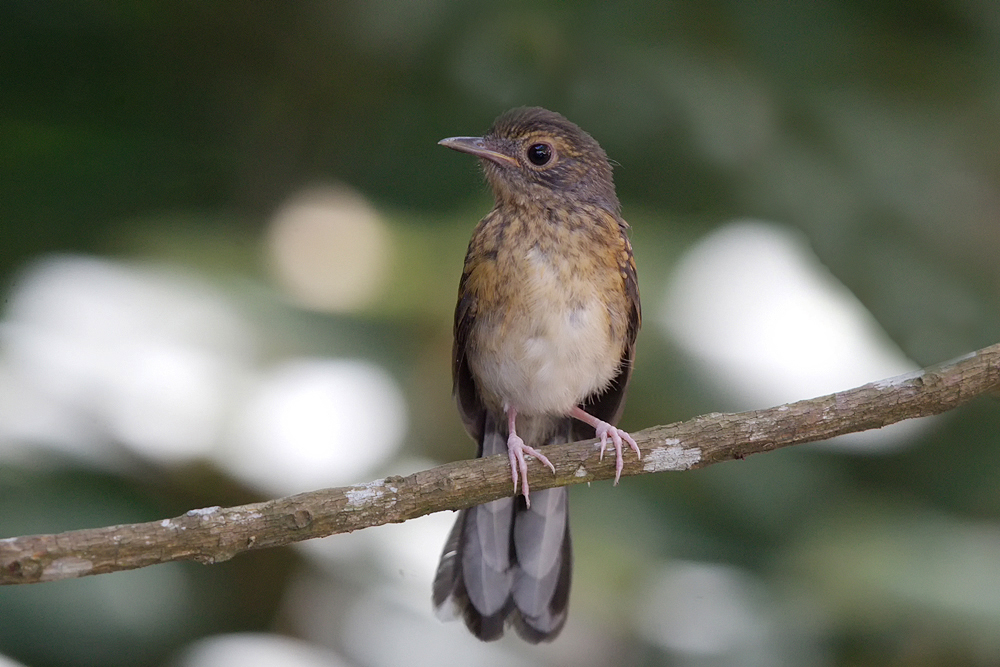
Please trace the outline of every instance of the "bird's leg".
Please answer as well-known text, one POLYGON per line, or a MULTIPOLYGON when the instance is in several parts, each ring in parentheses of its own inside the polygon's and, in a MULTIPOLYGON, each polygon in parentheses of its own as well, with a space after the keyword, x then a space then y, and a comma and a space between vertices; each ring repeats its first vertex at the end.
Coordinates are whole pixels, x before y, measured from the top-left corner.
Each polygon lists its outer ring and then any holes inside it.
POLYGON ((602 461, 610 438, 616 454, 616 473, 614 484, 618 484, 623 467, 623 440, 627 442, 636 455, 641 459, 640 449, 633 438, 627 432, 593 416, 576 406, 571 412, 571 416, 595 428, 597 436, 601 442, 600 457, 602 461))
POLYGON ((506 405, 505 410, 508 420, 508 437, 507 444, 515 495, 517 492, 519 471, 521 478, 521 489, 527 507, 530 507, 529 490, 525 454, 531 455, 548 467, 555 473, 555 468, 548 458, 535 449, 525 444, 523 440, 517 435, 515 426, 517 411, 511 405, 506 405))

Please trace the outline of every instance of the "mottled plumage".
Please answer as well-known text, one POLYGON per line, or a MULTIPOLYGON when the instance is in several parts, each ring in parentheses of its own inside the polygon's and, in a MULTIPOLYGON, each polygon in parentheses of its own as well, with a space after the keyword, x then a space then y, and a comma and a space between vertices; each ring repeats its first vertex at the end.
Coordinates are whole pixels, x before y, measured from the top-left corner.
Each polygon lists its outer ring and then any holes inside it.
POLYGON ((465 260, 454 324, 453 376, 456 398, 465 427, 479 445, 479 457, 508 452, 516 493, 520 477, 522 494, 462 511, 447 542, 434 584, 434 604, 444 616, 462 613, 469 628, 482 640, 497 639, 509 620, 524 639, 533 642, 552 640, 565 624, 571 575, 571 555, 566 488, 555 488, 530 494, 523 455, 530 454, 552 467, 538 447, 599 435, 603 446, 612 441, 620 473, 623 441, 639 453, 631 437, 614 427, 623 407, 641 317, 635 264, 606 154, 592 137, 560 115, 540 108, 519 108, 500 116, 486 136, 445 139, 441 144, 480 158, 496 204, 474 231, 465 260))

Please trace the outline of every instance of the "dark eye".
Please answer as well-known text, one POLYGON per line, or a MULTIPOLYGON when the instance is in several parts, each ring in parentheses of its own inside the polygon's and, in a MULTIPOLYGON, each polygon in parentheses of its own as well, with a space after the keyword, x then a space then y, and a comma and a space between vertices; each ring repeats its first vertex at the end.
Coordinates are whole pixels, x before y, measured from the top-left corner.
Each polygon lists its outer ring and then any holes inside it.
POLYGON ((527 151, 527 156, 530 162, 537 166, 543 166, 551 161, 553 153, 553 147, 546 143, 537 143, 530 146, 527 151))

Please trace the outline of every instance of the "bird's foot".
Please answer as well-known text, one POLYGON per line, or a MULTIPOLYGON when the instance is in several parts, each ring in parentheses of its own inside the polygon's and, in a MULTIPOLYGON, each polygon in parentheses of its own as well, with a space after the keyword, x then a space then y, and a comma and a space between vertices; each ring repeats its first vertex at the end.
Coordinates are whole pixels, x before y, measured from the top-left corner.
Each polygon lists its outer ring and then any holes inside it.
POLYGON ((610 440, 616 454, 616 472, 614 484, 618 484, 623 467, 623 442, 627 442, 638 458, 641 459, 641 452, 636 442, 629 433, 591 415, 578 407, 573 410, 572 416, 594 427, 596 432, 596 437, 600 439, 600 459, 602 461, 610 440))
POLYGON ((630 434, 607 423, 602 421, 596 427, 596 435, 601 439, 600 458, 602 460, 608 445, 608 440, 610 436, 615 453, 616 459, 616 472, 614 484, 618 484, 623 467, 623 441, 627 442, 632 450, 636 453, 637 457, 641 459, 641 453, 637 444, 630 434))
POLYGON ((521 438, 512 432, 508 438, 507 444, 515 495, 517 493, 519 473, 521 480, 521 492, 525 499, 526 506, 530 507, 529 487, 525 455, 531 455, 552 470, 555 475, 555 468, 548 458, 536 449, 525 444, 521 438))

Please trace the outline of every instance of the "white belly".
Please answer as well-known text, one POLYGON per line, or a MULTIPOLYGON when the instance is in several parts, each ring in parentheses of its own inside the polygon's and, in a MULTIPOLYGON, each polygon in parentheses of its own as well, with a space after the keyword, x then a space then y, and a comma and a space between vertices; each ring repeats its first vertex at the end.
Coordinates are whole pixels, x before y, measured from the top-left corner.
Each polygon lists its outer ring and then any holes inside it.
POLYGON ((493 314, 477 323, 472 342, 478 353, 470 356, 469 363, 484 398, 514 407, 518 412, 526 415, 565 414, 587 397, 606 388, 619 369, 622 350, 612 342, 609 311, 596 295, 572 291, 542 266, 536 265, 537 272, 528 284, 528 293, 534 295, 510 312, 493 314))

